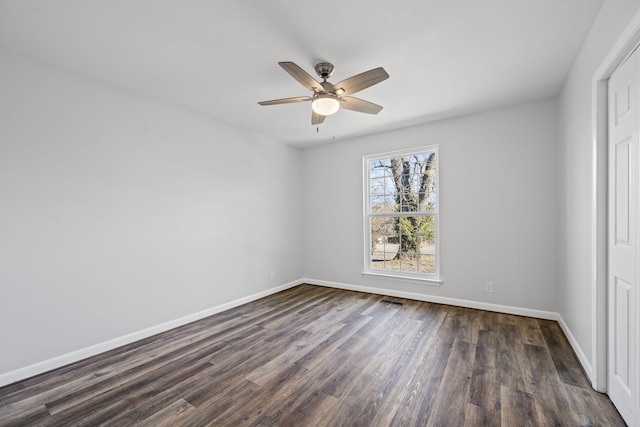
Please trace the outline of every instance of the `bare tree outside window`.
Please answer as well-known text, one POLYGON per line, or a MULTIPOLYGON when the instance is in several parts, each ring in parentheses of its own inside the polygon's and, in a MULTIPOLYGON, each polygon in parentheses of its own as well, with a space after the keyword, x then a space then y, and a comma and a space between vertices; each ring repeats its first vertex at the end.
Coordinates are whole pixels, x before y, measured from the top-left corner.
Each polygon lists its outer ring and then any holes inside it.
POLYGON ((438 212, 437 199, 437 147, 427 147, 411 152, 404 152, 386 156, 368 157, 366 162, 368 187, 366 213, 370 248, 367 258, 367 266, 370 271, 386 271, 404 273, 411 275, 437 276, 438 272, 437 253, 437 216, 438 212))

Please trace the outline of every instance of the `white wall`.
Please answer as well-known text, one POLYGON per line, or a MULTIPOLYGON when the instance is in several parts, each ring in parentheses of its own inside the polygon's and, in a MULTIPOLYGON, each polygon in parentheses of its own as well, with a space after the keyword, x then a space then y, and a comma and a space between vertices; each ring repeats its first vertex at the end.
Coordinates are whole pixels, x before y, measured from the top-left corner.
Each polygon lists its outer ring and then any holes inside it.
POLYGON ((300 194, 300 150, 239 130, 229 125, 160 103, 154 102, 0 50, 0 374, 273 288, 302 277, 300 194), (276 280, 270 280, 270 271, 276 271, 276 280))
POLYGON ((447 297, 555 312, 559 283, 557 279, 558 233, 556 113, 555 99, 548 99, 532 103, 320 146, 304 150, 304 270, 306 277, 319 280, 447 297), (381 152, 438 143, 440 156, 441 250, 441 273, 445 283, 440 287, 363 276, 362 156, 381 152), (495 281, 495 294, 483 293, 484 281, 495 281))
POLYGON ((608 0, 604 4, 598 17, 578 56, 558 98, 560 159, 559 184, 561 188, 561 225, 559 229, 563 232, 561 242, 560 275, 559 312, 591 364, 595 358, 592 352, 592 331, 594 327, 592 320, 592 284, 594 277, 592 250, 595 240, 592 225, 594 219, 592 206, 595 202, 592 192, 594 154, 592 148, 592 80, 594 73, 630 19, 638 8, 639 2, 635 0, 608 0))

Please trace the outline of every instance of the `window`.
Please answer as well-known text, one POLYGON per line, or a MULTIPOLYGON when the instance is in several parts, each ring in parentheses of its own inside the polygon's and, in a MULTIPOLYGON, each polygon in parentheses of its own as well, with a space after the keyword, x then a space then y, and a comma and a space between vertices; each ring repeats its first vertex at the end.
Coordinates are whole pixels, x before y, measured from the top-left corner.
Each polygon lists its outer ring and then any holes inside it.
POLYGON ((365 208, 364 216, 365 228, 365 264, 364 273, 369 274, 400 277, 439 282, 438 225, 438 151, 435 145, 408 150, 364 156, 365 208))

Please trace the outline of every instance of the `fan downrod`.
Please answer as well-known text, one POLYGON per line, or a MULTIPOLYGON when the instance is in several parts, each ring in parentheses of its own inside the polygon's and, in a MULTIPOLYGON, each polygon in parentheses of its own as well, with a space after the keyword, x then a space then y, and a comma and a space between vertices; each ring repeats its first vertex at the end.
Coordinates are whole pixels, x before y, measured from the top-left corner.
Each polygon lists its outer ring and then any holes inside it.
POLYGON ((314 68, 316 72, 320 77, 326 81, 327 77, 328 78, 333 74, 334 70, 334 65, 330 63, 326 62, 323 62, 316 64, 314 68))

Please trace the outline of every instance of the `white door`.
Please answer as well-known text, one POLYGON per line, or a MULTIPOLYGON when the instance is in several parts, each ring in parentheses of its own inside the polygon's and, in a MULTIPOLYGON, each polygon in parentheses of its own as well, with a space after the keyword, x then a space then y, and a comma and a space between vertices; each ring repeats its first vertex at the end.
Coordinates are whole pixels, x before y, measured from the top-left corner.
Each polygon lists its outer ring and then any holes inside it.
POLYGON ((638 103, 640 96, 640 53, 636 52, 613 74, 609 82, 609 145, 608 149, 609 165, 609 234, 608 305, 608 394, 629 426, 636 425, 638 385, 638 360, 636 315, 638 306, 637 298, 637 268, 640 264, 638 257, 638 205, 640 189, 638 171, 640 164, 638 141, 640 118, 638 103))

